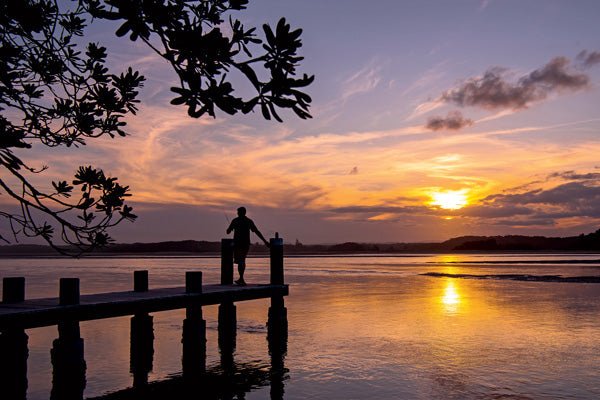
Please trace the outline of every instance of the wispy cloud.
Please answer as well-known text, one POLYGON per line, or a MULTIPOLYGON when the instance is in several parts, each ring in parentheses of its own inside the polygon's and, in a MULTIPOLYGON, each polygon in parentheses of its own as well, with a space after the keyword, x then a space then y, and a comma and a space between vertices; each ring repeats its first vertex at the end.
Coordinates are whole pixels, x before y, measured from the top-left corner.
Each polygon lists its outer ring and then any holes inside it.
POLYGON ((447 63, 448 62, 444 61, 437 64, 423 72, 418 78, 405 89, 401 92, 401 96, 404 97, 420 89, 429 89, 442 79, 446 74, 447 63))
POLYGON ((376 88, 382 80, 381 75, 381 67, 374 62, 371 62, 369 66, 364 67, 342 82, 342 87, 341 100, 346 101, 352 97, 362 93, 370 92, 376 88))
POLYGON ((434 100, 428 100, 422 103, 418 104, 410 115, 406 119, 407 122, 424 115, 446 105, 444 101, 440 99, 434 100))
POLYGON ((479 10, 482 11, 489 7, 492 1, 490 0, 481 0, 479 6, 479 10))

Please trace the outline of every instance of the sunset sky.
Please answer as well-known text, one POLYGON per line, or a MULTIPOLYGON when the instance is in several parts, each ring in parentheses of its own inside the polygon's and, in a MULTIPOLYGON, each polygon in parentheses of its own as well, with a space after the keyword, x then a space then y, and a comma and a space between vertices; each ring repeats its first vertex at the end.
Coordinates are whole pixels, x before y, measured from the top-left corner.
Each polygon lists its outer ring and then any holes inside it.
POLYGON ((252 0, 248 10, 233 14, 249 25, 273 24, 283 15, 293 26, 304 28, 301 72, 315 75, 315 82, 306 90, 313 98, 312 119, 305 121, 284 112, 284 124, 263 120, 261 113, 232 117, 220 112, 216 118, 189 119, 185 107, 169 105, 175 74, 142 44, 114 38, 114 26, 93 25, 86 39, 107 45, 111 64, 121 69, 131 64, 147 77, 139 114, 128 119, 128 138, 89 140, 87 147, 57 150, 37 146, 26 159, 49 165, 45 180, 71 176, 78 165, 93 163, 132 188, 134 211, 140 218, 134 223, 123 222, 112 234, 120 242, 196 239, 213 241, 225 236, 225 230, 238 205, 244 205, 266 237, 277 231, 289 242, 317 243, 350 241, 387 242, 442 240, 465 234, 535 234, 561 236, 590 232, 600 228, 600 1, 514 0, 412 1, 252 0))

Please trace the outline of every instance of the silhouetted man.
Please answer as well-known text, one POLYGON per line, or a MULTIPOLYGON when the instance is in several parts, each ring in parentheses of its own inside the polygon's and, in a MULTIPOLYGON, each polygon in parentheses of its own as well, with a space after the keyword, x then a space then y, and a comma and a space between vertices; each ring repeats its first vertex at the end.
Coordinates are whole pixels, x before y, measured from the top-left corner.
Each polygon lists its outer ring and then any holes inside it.
POLYGON ((239 285, 244 285, 246 284, 243 277, 245 269, 245 260, 249 251, 250 241, 250 231, 254 232, 265 244, 267 247, 269 244, 252 220, 246 217, 246 207, 239 207, 237 210, 238 217, 233 219, 227 229, 227 234, 231 233, 231 231, 234 231, 234 263, 238 264, 239 279, 234 282, 239 285))

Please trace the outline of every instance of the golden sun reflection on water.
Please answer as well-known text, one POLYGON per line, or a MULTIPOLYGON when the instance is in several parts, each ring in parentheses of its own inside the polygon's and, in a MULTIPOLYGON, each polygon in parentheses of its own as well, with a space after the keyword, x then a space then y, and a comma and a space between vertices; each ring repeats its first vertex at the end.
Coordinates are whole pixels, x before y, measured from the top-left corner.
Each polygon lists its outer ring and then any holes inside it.
POLYGON ((443 295, 441 298, 441 302, 444 306, 444 310, 448 313, 456 313, 461 303, 461 298, 459 290, 454 280, 450 279, 446 279, 446 284, 443 295))
POLYGON ((464 256, 460 255, 444 254, 442 254, 435 257, 434 262, 443 264, 450 263, 456 263, 460 261, 464 260, 464 256))

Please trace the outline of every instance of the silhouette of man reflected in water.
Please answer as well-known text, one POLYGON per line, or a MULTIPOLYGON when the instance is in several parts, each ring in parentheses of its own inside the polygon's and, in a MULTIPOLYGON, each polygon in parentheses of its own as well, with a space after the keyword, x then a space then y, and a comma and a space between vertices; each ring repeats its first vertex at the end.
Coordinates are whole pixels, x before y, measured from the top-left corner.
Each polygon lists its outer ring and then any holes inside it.
POLYGON ((258 229, 252 220, 246 217, 246 207, 239 207, 237 210, 238 217, 234 218, 227 229, 227 235, 234 231, 234 263, 238 264, 239 279, 235 281, 236 284, 245 286, 244 275, 246 264, 246 259, 250 245, 250 231, 254 232, 264 243, 269 248, 269 243, 258 229))

